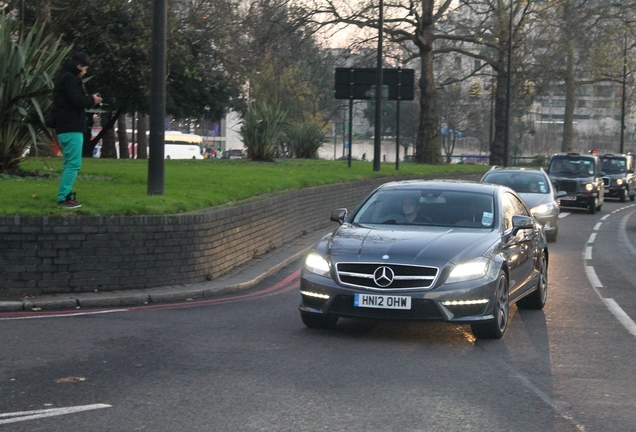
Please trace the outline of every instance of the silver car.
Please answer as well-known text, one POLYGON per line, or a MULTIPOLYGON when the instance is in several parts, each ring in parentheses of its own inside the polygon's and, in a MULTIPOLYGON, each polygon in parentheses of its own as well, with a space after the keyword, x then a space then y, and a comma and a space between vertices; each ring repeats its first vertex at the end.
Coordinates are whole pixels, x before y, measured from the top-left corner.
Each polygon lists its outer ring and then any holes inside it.
MULTIPOLYGON (((494 167, 484 175, 481 180, 483 182, 497 184, 507 186, 514 190, 519 194, 535 217, 544 227, 548 242, 556 242, 558 233, 558 217, 560 212, 560 208, 558 200, 559 194, 555 192, 549 177, 542 169, 520 168, 502 168, 494 167)), ((564 191, 561 195, 565 195, 564 191)))

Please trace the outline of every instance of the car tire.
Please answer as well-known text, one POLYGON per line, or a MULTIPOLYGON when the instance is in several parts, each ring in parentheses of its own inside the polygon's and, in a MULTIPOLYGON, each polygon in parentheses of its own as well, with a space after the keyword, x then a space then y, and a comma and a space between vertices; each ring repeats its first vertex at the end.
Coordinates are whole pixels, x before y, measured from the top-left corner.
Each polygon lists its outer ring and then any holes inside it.
POLYGON ((625 189, 621 191, 620 199, 619 197, 620 202, 625 202, 627 199, 628 193, 629 192, 625 189))
POLYGON ((557 227, 554 231, 547 233, 546 234, 546 238, 548 242, 552 243, 557 241, 558 229, 557 227))
POLYGON ((484 322, 471 324, 471 328, 472 332, 477 339, 498 339, 502 338, 508 326, 509 314, 509 290, 508 279, 504 271, 501 269, 497 281, 497 287, 493 299, 493 311, 494 319, 484 322))
POLYGON ((589 213, 591 214, 595 214, 597 210, 597 208, 596 201, 594 201, 590 203, 589 208, 589 213))
POLYGON ((548 264, 545 252, 542 252, 540 260, 539 277, 536 288, 531 294, 523 298, 517 302, 517 307, 520 309, 531 309, 538 310, 543 309, 546 303, 548 294, 548 264))
POLYGON ((634 202, 636 199, 636 191, 634 194, 630 195, 630 201, 634 202))
POLYGON ((320 314, 310 313, 301 312, 301 318, 306 327, 314 329, 331 329, 335 328, 338 320, 338 316, 333 316, 320 314))

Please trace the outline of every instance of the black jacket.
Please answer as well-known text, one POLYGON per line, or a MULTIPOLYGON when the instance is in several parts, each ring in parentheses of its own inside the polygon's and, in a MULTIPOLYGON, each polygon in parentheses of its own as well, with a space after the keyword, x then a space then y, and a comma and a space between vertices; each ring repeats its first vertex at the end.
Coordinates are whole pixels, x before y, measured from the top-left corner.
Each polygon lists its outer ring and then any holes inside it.
POLYGON ((87 128, 87 119, 85 109, 90 108, 94 105, 94 99, 92 95, 87 95, 81 80, 78 76, 80 70, 72 64, 68 63, 63 66, 56 82, 53 94, 53 112, 56 132, 59 134, 69 132, 79 132, 84 133, 87 128))

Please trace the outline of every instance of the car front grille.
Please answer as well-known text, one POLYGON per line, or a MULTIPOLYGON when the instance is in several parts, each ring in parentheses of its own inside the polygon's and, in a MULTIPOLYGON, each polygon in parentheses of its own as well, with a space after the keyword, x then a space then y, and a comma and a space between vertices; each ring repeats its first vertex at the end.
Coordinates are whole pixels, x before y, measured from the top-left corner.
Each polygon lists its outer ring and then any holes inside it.
POLYGON ((578 182, 569 180, 562 180, 560 181, 556 181, 554 186, 557 191, 564 191, 568 193, 575 193, 577 192, 577 188, 578 182))
POLYGON ((433 285, 438 273, 437 267, 375 263, 338 263, 336 267, 339 280, 342 284, 376 290, 411 289, 423 289, 429 288, 433 285))
POLYGON ((605 186, 610 186, 611 182, 611 179, 608 177, 603 177, 603 181, 605 186))
POLYGON ((329 312, 346 316, 355 317, 361 317, 385 319, 420 320, 443 320, 443 316, 439 309, 433 300, 421 299, 412 299, 411 310, 403 310, 368 308, 354 307, 354 299, 352 295, 337 295, 333 300, 329 308, 329 312))

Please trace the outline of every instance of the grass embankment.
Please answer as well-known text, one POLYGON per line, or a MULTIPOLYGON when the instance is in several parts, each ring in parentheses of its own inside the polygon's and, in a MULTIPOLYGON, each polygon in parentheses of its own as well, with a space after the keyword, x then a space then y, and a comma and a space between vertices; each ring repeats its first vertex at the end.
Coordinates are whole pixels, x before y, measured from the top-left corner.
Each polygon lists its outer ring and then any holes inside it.
POLYGON ((383 163, 379 172, 374 172, 371 162, 354 161, 349 168, 346 161, 280 159, 273 163, 262 163, 245 160, 166 160, 164 168, 164 195, 148 195, 148 161, 142 160, 85 159, 74 189, 77 193, 77 200, 83 205, 80 209, 70 210, 61 208, 55 203, 62 163, 62 158, 30 158, 20 163, 23 170, 46 175, 38 177, 10 177, 0 175, 0 215, 42 216, 73 213, 87 215, 161 215, 183 213, 235 202, 263 194, 276 193, 308 187, 382 176, 445 175, 452 173, 472 173, 485 172, 489 167, 470 165, 421 165, 409 163, 400 164, 400 169, 396 171, 394 163, 383 163))

